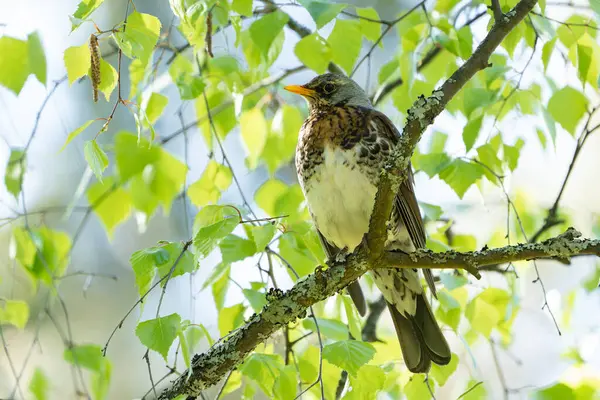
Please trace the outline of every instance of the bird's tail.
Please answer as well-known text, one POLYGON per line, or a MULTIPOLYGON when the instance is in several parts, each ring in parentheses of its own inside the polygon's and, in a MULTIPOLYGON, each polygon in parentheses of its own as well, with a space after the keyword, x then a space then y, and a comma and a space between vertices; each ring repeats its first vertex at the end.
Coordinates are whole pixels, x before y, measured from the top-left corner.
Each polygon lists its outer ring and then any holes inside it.
POLYGON ((431 362, 441 365, 445 365, 449 363, 451 358, 451 352, 448 344, 433 314, 430 306, 423 293, 416 295, 416 312, 414 316, 404 316, 388 301, 388 305, 399 341, 405 363, 408 369, 414 373, 424 373, 428 372, 431 366, 431 362))

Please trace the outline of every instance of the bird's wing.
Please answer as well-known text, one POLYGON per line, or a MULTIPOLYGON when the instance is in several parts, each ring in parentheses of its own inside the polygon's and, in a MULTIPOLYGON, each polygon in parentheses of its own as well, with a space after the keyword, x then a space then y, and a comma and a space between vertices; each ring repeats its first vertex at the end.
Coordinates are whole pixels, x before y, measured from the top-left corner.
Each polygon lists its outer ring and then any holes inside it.
MULTIPOLYGON (((426 238, 423 221, 420 212, 414 189, 414 178, 411 164, 410 163, 407 172, 407 179, 402 183, 396 196, 394 206, 401 217, 401 221, 405 226, 415 247, 422 248, 426 248, 426 238)), ((374 123, 374 128, 379 134, 394 144, 398 141, 400 134, 390 119, 382 113, 373 109, 369 115, 369 126, 374 123)), ((423 269, 424 276, 434 296, 437 297, 433 275, 430 269, 423 269)), ((390 154, 394 149, 390 148, 390 154)))
MULTIPOLYGON (((362 316, 366 315, 366 301, 360 285, 358 279, 350 284, 347 288, 347 290, 360 315, 362 316)), ((329 260, 335 259, 340 250, 335 246, 329 243, 324 237, 318 229, 317 230, 318 235, 327 258, 329 260)))

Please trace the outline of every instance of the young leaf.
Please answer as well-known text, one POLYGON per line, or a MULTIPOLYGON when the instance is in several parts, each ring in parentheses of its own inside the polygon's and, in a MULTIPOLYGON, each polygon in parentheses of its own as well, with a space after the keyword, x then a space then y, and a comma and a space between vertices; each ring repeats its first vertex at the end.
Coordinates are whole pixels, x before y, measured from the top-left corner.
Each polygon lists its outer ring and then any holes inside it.
POLYGON ((306 0, 299 0, 298 2, 307 10, 315 22, 318 30, 325 25, 339 14, 347 5, 345 4, 328 2, 324 1, 306 0))
POLYGON ((92 184, 88 190, 87 195, 89 204, 95 205, 93 211, 99 218, 105 227, 109 237, 111 237, 116 227, 129 218, 132 210, 132 197, 129 191, 118 185, 114 177, 109 177, 103 181, 92 184))
POLYGON ((249 229, 257 251, 263 251, 270 242, 277 230, 276 225, 268 223, 264 225, 255 226, 251 226, 247 229, 249 229))
POLYGON ((243 289, 243 293, 246 298, 255 312, 259 313, 266 304, 267 304, 266 297, 265 293, 250 289, 243 289))
POLYGON ((103 59, 100 59, 100 78, 101 80, 98 89, 104 94, 106 101, 110 101, 110 97, 118 82, 118 74, 115 68, 110 64, 103 59))
POLYGON ((205 257, 219 244, 222 239, 233 231, 240 221, 236 210, 232 207, 220 206, 206 206, 200 211, 196 217, 194 225, 194 230, 196 233, 194 237, 194 247, 199 254, 205 257))
POLYGON ((332 55, 332 60, 343 68, 349 75, 352 71, 355 63, 360 53, 362 45, 362 31, 361 33, 359 22, 354 20, 344 20, 338 19, 333 30, 327 40, 331 49, 332 55))
POLYGON ((94 372, 100 372, 106 368, 106 364, 109 363, 107 359, 102 356, 102 350, 99 345, 89 344, 83 345, 75 345, 64 350, 63 356, 66 361, 73 365, 79 366, 94 372))
POLYGON ((463 141, 465 145, 467 152, 472 148, 479 134, 481 128, 483 117, 481 116, 474 119, 469 119, 469 120, 463 130, 463 141))
POLYGON ((375 348, 369 343, 363 342, 356 340, 343 340, 327 345, 323 349, 323 358, 333 364, 347 371, 351 375, 355 375, 360 367, 370 361, 373 357, 375 353, 375 348))
POLYGON ((69 134, 65 142, 61 148, 60 152, 62 152, 70 142, 86 129, 96 120, 88 120, 82 125, 70 133, 69 134))
POLYGON ((227 189, 231 185, 232 179, 232 172, 227 166, 220 164, 213 160, 210 160, 201 177, 195 182, 188 187, 187 193, 192 203, 198 207, 202 207, 209 204, 213 204, 217 202, 221 196, 221 193, 227 189))
POLYGON ((260 387, 271 398, 273 391, 273 387, 277 373, 277 372, 284 368, 281 356, 274 354, 253 353, 246 359, 240 368, 240 372, 244 375, 258 383, 260 387))
POLYGON ((439 173, 439 177, 444 181, 455 191, 458 196, 462 199, 468 188, 483 176, 483 168, 476 164, 464 161, 460 159, 455 159, 439 173))
POLYGON ((168 352, 180 329, 181 325, 181 318, 178 314, 174 313, 167 316, 141 322, 136 326, 136 335, 144 346, 161 354, 166 361, 168 352))
POLYGON ((97 143, 95 139, 91 141, 87 141, 84 148, 84 156, 96 178, 100 181, 102 181, 102 175, 104 171, 108 165, 108 158, 106 154, 100 147, 97 143))
POLYGON ((294 365, 288 365, 283 367, 275 380, 273 387, 274 396, 275 400, 293 400, 296 398, 297 388, 297 381, 296 370, 294 365))
POLYGON ((46 86, 47 76, 47 70, 46 59, 42 43, 37 32, 32 32, 34 33, 29 34, 27 39, 28 53, 28 62, 30 73, 34 74, 40 83, 46 86))
POLYGON ((220 241, 219 245, 223 262, 230 263, 242 260, 255 254, 256 252, 256 246, 254 242, 250 240, 242 238, 236 235, 229 234, 220 241))
POLYGON ((218 325, 221 336, 224 336, 234 329, 242 324, 244 319, 243 315, 245 310, 244 304, 237 304, 231 307, 224 308, 219 312, 218 321, 218 325))
POLYGON ((557 122, 572 135, 574 135, 578 124, 586 112, 588 101, 586 97, 579 91, 569 86, 566 86, 553 94, 548 103, 548 111, 554 119, 557 122))
POLYGON ((252 40, 258 47, 263 57, 266 58, 275 39, 283 29, 290 17, 284 12, 278 10, 264 16, 252 23, 249 29, 250 36, 252 40))
POLYGON ((344 304, 344 308, 350 332, 355 339, 360 340, 362 337, 361 327, 361 323, 358 311, 349 297, 344 295, 342 298, 344 304))
POLYGON ((165 108, 168 103, 168 98, 160 93, 153 92, 150 97, 145 107, 145 114, 150 124, 154 124, 162 114, 165 108))
POLYGON ((380 19, 376 9, 370 8, 357 8, 356 12, 358 16, 363 17, 359 21, 361 31, 365 37, 369 40, 374 42, 378 39, 381 34, 381 24, 377 22, 373 22, 365 19, 366 18, 376 21, 380 19))
POLYGON ((313 70, 318 73, 321 74, 325 72, 332 57, 332 50, 325 40, 322 37, 315 33, 307 36, 303 38, 296 44, 294 52, 300 61, 313 70))
POLYGON ((135 11, 128 16, 127 23, 124 27, 124 33, 122 30, 114 33, 114 37, 117 44, 124 54, 131 58, 137 58, 144 62, 148 60, 154 49, 159 37, 161 26, 160 20, 156 17, 149 14, 145 14, 135 11))
POLYGON ((79 46, 70 47, 64 51, 64 61, 67 72, 68 80, 70 85, 78 79, 88 74, 91 63, 91 57, 88 43, 84 43, 83 45, 79 46))
POLYGON ((377 399, 377 393, 384 388, 384 384, 386 380, 385 372, 381 367, 372 365, 363 365, 357 372, 356 376, 350 376, 351 391, 346 394, 343 398, 343 400, 350 400, 373 399, 377 399))
POLYGON ((73 31, 85 20, 102 4, 104 0, 84 0, 79 3, 77 8, 73 15, 70 18, 72 23, 72 27, 71 32, 73 31))
POLYGON ((36 368, 32 377, 29 383, 29 391, 33 396, 34 400, 44 400, 48 399, 48 392, 50 388, 50 385, 46 376, 41 368, 36 368))
POLYGON ((23 149, 16 148, 12 148, 11 151, 6 168, 5 175, 5 185, 8 190, 17 200, 21 192, 25 172, 26 160, 26 155, 23 149))
POLYGON ((263 113, 260 108, 254 108, 243 113, 240 119, 240 125, 241 135, 248 153, 248 164, 250 169, 256 168, 260 156, 263 150, 266 141, 268 130, 267 124, 263 113))
POLYGON ((6 36, 0 37, 0 54, 3 54, 0 58, 0 85, 6 87, 17 95, 19 94, 31 72, 28 63, 29 47, 27 42, 22 40, 6 36))
POLYGON ((29 318, 29 307, 27 303, 23 301, 17 300, 0 300, 0 325, 5 324, 10 324, 20 329, 24 329, 26 325, 29 318))
POLYGON ((444 385, 447 381, 450 376, 456 371, 458 365, 459 357, 454 353, 452 353, 450 363, 444 366, 440 366, 434 363, 430 372, 430 374, 440 387, 444 385))
MULTIPOLYGON (((329 339, 339 341, 347 340, 349 338, 349 334, 348 327, 341 322, 333 319, 317 318, 317 322, 320 333, 326 338, 329 339)), ((302 323, 303 327, 316 333, 317 331, 317 326, 312 318, 306 318, 302 323)))
POLYGON ((241 15, 249 17, 252 15, 252 0, 233 0, 231 4, 231 9, 241 15))

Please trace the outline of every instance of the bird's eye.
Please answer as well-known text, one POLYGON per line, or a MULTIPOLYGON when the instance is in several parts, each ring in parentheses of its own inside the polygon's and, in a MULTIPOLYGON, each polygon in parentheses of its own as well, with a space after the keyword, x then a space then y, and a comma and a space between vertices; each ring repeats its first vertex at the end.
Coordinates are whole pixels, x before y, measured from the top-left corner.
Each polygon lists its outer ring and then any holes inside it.
POLYGON ((334 85, 330 83, 328 83, 324 85, 323 89, 326 94, 329 94, 333 92, 334 90, 334 85))

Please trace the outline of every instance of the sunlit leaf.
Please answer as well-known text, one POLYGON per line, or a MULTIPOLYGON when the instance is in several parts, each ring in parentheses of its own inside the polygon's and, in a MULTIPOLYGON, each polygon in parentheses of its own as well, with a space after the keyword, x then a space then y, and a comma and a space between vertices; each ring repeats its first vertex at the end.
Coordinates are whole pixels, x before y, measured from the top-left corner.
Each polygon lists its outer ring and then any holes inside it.
POLYGON ((29 319, 29 307, 27 303, 23 301, 19 300, 4 300, 0 299, 0 325, 5 324, 10 324, 20 329, 24 329, 29 319))
POLYGON ((128 16, 127 23, 123 28, 124 29, 114 33, 114 37, 117 44, 124 54, 131 58, 137 58, 144 62, 148 60, 153 51, 159 37, 161 26, 160 20, 156 17, 149 14, 145 14, 135 11, 128 16))
POLYGON ((322 37, 315 33, 302 38, 296 45, 294 51, 299 60, 314 71, 320 74, 326 71, 329 63, 332 59, 332 49, 322 37))
POLYGON ((90 50, 88 44, 84 43, 83 45, 71 47, 67 48, 64 53, 64 60, 69 82, 71 84, 78 79, 88 74, 91 65, 90 50))
POLYGON ((105 95, 105 99, 109 102, 111 94, 116 87, 118 82, 118 74, 115 68, 110 64, 103 59, 100 59, 100 75, 101 81, 98 89, 105 95))
POLYGON ((241 304, 237 304, 233 306, 221 309, 218 316, 218 325, 221 336, 225 335, 242 324, 244 320, 244 315, 245 307, 241 304))
POLYGON ((566 86, 553 94, 548 103, 548 110, 556 122, 557 122, 566 130, 571 134, 574 135, 579 122, 586 113, 588 101, 586 97, 579 91, 569 86, 566 86))
POLYGON ((36 368, 30 380, 28 390, 32 395, 35 400, 44 400, 48 399, 48 392, 50 388, 50 384, 45 374, 41 368, 36 368))
POLYGON ((256 168, 260 156, 265 145, 268 132, 267 124, 263 113, 260 108, 254 108, 243 113, 240 119, 240 125, 241 135, 248 153, 248 164, 250 169, 256 168))
POLYGON ((196 217, 194 224, 194 231, 196 232, 194 238, 194 247, 199 254, 205 257, 218 245, 223 238, 230 234, 240 221, 239 216, 234 208, 225 206, 207 206, 200 210, 196 217))
POLYGON ((78 5, 76 10, 71 17, 72 27, 71 31, 74 31, 84 20, 88 19, 91 14, 105 1, 103 0, 82 0, 78 5))
POLYGON ((90 140, 92 141, 87 141, 84 147, 84 156, 93 173, 99 181, 102 181, 103 170, 104 171, 108 165, 108 158, 105 152, 101 149, 96 140, 90 140))
POLYGON ((266 57, 272 44, 283 28, 289 20, 289 16, 285 13, 281 11, 276 11, 266 15, 252 23, 249 29, 250 35, 253 41, 258 46, 264 58, 266 57))
POLYGON ((94 205, 93 210, 102 222, 106 230, 109 237, 111 237, 116 226, 127 220, 131 213, 132 207, 132 198, 130 192, 118 185, 114 177, 108 177, 101 182, 97 182, 91 185, 87 192, 88 203, 94 205))
POLYGON ((19 148, 12 148, 6 167, 4 180, 6 188, 17 200, 21 192, 22 188, 26 165, 26 156, 25 151, 19 148))
POLYGON ((230 169, 224 165, 218 164, 215 160, 210 160, 201 177, 195 182, 188 187, 187 193, 192 203, 198 207, 202 207, 208 204, 213 204, 217 202, 221 196, 221 193, 227 189, 231 184, 233 175, 230 169))
POLYGON ((166 361, 168 352, 180 329, 181 322, 181 318, 178 314, 174 313, 167 316, 140 322, 137 326, 135 332, 141 343, 148 348, 161 354, 166 361))
POLYGON ((359 56, 362 45, 362 34, 359 22, 354 20, 347 20, 337 19, 334 28, 327 40, 330 47, 333 61, 344 69, 349 75, 352 71, 355 63, 359 56))
POLYGON ((372 359, 375 352, 374 347, 368 343, 356 340, 343 340, 325 346, 323 349, 323 358, 335 365, 347 371, 350 375, 355 375, 360 367, 372 359))

